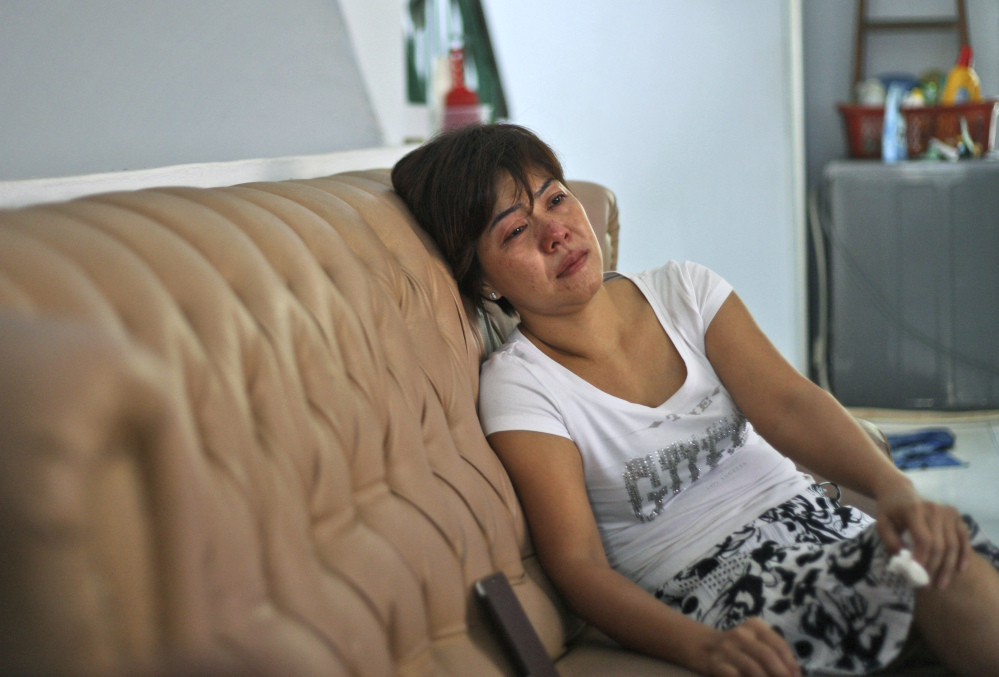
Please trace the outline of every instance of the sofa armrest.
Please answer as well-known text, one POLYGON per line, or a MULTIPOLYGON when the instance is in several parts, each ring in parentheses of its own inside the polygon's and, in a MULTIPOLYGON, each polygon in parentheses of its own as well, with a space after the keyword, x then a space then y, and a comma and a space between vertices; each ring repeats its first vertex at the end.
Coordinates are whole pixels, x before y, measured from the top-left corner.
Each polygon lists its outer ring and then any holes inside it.
POLYGON ((569 180, 566 185, 572 193, 582 204, 601 247, 604 261, 604 270, 617 270, 619 227, 619 214, 615 194, 607 188, 597 183, 575 180, 569 180))
POLYGON ((855 418, 858 422, 880 449, 891 459, 890 445, 886 436, 876 425, 865 419, 855 418))

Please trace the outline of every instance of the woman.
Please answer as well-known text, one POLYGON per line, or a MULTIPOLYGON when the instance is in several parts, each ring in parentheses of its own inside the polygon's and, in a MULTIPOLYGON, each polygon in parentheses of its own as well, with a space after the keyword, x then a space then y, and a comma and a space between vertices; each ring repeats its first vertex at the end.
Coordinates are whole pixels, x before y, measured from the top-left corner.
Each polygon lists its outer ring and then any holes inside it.
POLYGON ((942 660, 968 676, 999 673, 999 551, 953 509, 924 500, 835 399, 798 374, 766 339, 728 283, 700 265, 675 263, 638 275, 603 275, 600 249, 582 206, 566 188, 561 167, 552 150, 525 128, 503 124, 468 128, 437 137, 403 158, 392 171, 393 186, 450 262, 461 291, 481 307, 486 300, 520 316, 519 328, 482 368, 480 414, 488 440, 506 467, 523 504, 540 561, 568 603, 579 615, 625 646, 661 657, 705 675, 797 676, 803 668, 864 675, 895 661, 914 626, 942 660), (878 521, 826 497, 788 458, 873 498, 878 504, 878 521), (891 555, 903 548, 903 538, 911 538, 913 556, 928 572, 932 584, 917 590, 887 566, 891 555))

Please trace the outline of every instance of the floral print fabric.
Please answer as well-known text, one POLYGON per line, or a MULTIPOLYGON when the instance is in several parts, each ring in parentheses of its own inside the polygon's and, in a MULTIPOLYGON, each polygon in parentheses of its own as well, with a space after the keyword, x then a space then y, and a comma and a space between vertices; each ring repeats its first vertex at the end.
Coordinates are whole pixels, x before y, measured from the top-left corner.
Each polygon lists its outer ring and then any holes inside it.
MULTIPOLYGON (((903 648, 912 621, 914 593, 902 577, 886 571, 890 556, 874 529, 874 520, 862 512, 827 497, 821 487, 813 486, 811 490, 771 509, 731 535, 658 589, 655 596, 691 618, 724 631, 753 616, 759 616, 787 640, 803 670, 832 674, 867 674, 887 667, 903 648)), ((999 551, 981 532, 976 523, 966 516, 974 548, 999 568, 999 551)))

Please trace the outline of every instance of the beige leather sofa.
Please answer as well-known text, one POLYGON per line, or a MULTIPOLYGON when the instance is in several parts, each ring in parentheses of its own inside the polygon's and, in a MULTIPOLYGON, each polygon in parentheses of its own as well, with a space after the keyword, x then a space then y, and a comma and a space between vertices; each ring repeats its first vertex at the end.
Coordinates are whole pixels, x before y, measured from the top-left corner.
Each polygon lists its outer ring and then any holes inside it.
MULTIPOLYGON (((0 665, 4 674, 156 674, 488 676, 514 674, 470 590, 474 581, 496 570, 505 573, 562 675, 681 676, 690 672, 617 649, 570 618, 539 568, 511 482, 481 434, 474 405, 483 343, 436 251, 390 189, 387 170, 211 189, 172 188, 108 194, 0 213, 0 665)), ((574 184, 606 245, 608 265, 615 259, 617 216, 612 194, 593 184, 574 184)))

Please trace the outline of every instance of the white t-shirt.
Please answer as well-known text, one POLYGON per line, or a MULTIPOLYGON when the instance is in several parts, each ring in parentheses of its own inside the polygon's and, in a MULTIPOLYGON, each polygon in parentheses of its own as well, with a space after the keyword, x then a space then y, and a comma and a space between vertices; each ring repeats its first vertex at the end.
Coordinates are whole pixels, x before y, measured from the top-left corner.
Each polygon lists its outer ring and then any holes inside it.
POLYGON ((621 399, 604 392, 548 357, 518 330, 483 364, 480 385, 479 415, 486 435, 507 430, 528 430, 570 438, 579 449, 583 463, 587 492, 606 553, 612 567, 651 592, 732 532, 769 509, 804 491, 813 481, 760 437, 736 406, 705 355, 704 332, 733 288, 703 265, 670 261, 663 267, 627 277, 643 292, 686 365, 688 377, 679 390, 660 406, 652 408, 621 399))

